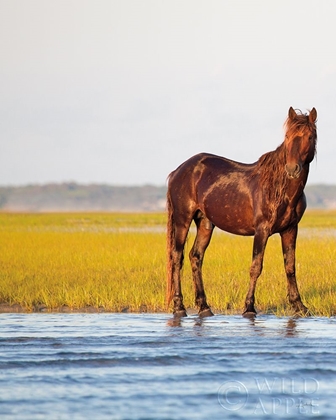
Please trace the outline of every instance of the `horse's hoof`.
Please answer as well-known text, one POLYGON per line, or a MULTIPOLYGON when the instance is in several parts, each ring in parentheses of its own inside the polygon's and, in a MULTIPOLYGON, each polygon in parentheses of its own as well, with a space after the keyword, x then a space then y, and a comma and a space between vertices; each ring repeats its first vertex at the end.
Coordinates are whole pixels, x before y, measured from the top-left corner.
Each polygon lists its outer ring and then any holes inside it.
POLYGON ((187 313, 186 310, 182 309, 184 310, 180 310, 174 311, 173 316, 174 314, 174 317, 178 318, 187 317, 187 313))
POLYGON ((293 303, 292 308, 294 309, 294 313, 296 317, 307 317, 311 316, 311 314, 308 309, 308 308, 303 305, 302 303, 298 304, 293 303))
POLYGON ((201 317, 201 318, 214 316, 214 315, 210 309, 211 308, 207 308, 203 310, 198 313, 199 317, 201 317))
POLYGON ((256 312, 248 311, 245 312, 241 315, 246 318, 255 318, 257 316, 256 312))
POLYGON ((312 316, 312 315, 309 310, 305 307, 304 309, 296 310, 294 314, 295 317, 297 318, 304 317, 308 317, 312 316))

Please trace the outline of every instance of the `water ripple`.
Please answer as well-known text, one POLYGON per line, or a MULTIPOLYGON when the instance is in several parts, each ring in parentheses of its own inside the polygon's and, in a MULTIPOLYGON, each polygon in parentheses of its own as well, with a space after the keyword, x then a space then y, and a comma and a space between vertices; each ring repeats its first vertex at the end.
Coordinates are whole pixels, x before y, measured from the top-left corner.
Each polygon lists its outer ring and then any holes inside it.
POLYGON ((336 348, 335 319, 318 318, 302 319, 280 318, 265 315, 250 321, 238 316, 217 316, 204 320, 192 316, 175 323, 168 314, 0 314, 0 420, 25 419, 131 419, 231 419, 306 418, 333 419, 336 408, 336 375, 335 360, 336 348))

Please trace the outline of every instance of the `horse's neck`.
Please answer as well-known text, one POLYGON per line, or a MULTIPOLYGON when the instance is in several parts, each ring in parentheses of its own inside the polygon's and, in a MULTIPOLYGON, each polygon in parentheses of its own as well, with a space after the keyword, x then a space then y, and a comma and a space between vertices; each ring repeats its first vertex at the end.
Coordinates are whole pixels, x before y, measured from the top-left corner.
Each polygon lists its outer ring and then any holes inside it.
POLYGON ((286 194, 290 202, 294 202, 295 203, 302 195, 307 181, 309 170, 309 164, 308 164, 303 167, 303 168, 301 173, 298 179, 296 179, 288 180, 288 182, 286 190, 286 194))

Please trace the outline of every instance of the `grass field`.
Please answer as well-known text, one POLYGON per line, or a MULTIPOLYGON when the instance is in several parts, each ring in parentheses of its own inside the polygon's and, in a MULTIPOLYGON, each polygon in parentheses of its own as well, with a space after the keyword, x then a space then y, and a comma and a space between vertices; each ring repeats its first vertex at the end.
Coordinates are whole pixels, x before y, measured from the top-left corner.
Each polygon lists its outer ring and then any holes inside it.
MULTIPOLYGON (((87 309, 109 311, 165 311, 166 246, 165 239, 166 214, 88 214, 14 214, 0 213, 0 302, 2 306, 17 305, 27 311, 42 310, 82 310, 87 309)), ((302 300, 314 316, 335 316, 336 309, 336 211, 309 211, 300 224, 297 251, 297 277, 302 300)), ((241 313, 249 282, 249 269, 252 250, 252 238, 229 235, 216 231, 205 257, 204 268, 204 281, 209 303, 215 312, 228 313, 241 313)), ((266 251, 263 274, 258 281, 256 295, 256 307, 258 312, 274 313, 278 315, 291 315, 286 295, 286 280, 283 265, 279 235, 270 238, 266 251)), ((183 274, 183 289, 186 307, 194 308, 194 294, 189 263, 187 257, 183 274)), ((187 243, 186 254, 192 243, 192 232, 187 243)))

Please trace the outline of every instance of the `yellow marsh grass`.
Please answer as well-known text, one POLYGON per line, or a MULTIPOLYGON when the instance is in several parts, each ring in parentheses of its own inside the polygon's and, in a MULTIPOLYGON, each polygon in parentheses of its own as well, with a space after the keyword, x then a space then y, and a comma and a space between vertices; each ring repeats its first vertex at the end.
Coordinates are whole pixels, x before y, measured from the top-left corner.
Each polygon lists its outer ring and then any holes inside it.
MULTIPOLYGON (((0 214, 0 303, 19 304, 27 310, 32 310, 42 304, 52 311, 65 305, 74 310, 90 306, 110 311, 132 310, 164 311, 166 266, 165 224, 166 214, 0 214)), ((336 249, 335 245, 336 212, 308 212, 301 223, 297 249, 297 274, 300 292, 304 302, 314 315, 331 316, 336 314, 336 249)), ((252 238, 223 234, 216 230, 206 255, 203 269, 205 286, 209 303, 215 311, 227 313, 239 313, 243 310, 244 299, 248 288, 250 259, 252 254, 252 238)), ((286 295, 286 281, 283 266, 279 234, 269 239, 265 257, 263 274, 258 281, 256 295, 256 306, 258 311, 286 315, 291 314, 286 295)), ((183 273, 183 290, 187 307, 194 307, 194 293, 187 254, 193 241, 193 231, 187 241, 185 266, 183 273)))

